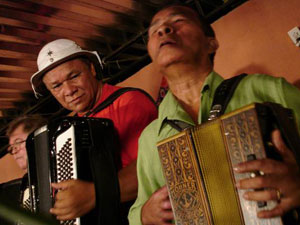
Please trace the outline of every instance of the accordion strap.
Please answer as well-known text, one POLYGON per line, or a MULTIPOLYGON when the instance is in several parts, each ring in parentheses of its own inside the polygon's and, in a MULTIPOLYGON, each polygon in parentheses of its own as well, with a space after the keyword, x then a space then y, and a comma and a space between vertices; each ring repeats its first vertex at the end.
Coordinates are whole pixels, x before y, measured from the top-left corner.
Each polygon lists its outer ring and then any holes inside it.
MULTIPOLYGON (((239 83, 247 74, 244 73, 237 76, 224 80, 217 88, 214 97, 208 120, 212 120, 224 114, 226 108, 230 100, 233 95, 235 90, 239 83)), ((184 122, 177 120, 168 120, 167 118, 162 122, 168 124, 178 131, 180 132, 187 128, 191 127, 192 126, 184 122)))
POLYGON ((212 120, 220 116, 225 113, 226 108, 232 97, 235 91, 235 90, 239 83, 247 74, 243 73, 244 74, 241 74, 225 80, 217 87, 214 97, 213 101, 208 120, 212 120))
POLYGON ((169 125, 173 128, 180 132, 188 128, 192 127, 191 125, 182 121, 176 120, 170 120, 166 118, 165 118, 163 122, 163 123, 167 123, 169 125))
POLYGON ((97 113, 101 111, 110 105, 119 97, 123 94, 129 91, 138 91, 142 93, 146 96, 155 104, 154 100, 153 99, 147 92, 143 90, 138 88, 127 87, 125 88, 121 88, 114 92, 109 96, 100 104, 97 107, 90 111, 85 114, 84 117, 87 117, 93 114, 97 113))
POLYGON ((276 120, 279 129, 285 142, 293 153, 296 159, 298 165, 300 168, 300 155, 299 151, 300 147, 299 132, 297 127, 296 124, 295 118, 292 110, 282 107, 280 104, 268 102, 263 103, 265 104, 270 108, 275 120, 276 120))

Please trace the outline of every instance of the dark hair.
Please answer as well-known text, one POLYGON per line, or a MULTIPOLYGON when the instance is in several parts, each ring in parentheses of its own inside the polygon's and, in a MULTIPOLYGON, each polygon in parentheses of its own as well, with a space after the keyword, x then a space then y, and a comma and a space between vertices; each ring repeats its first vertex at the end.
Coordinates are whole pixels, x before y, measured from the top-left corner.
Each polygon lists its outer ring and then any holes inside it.
MULTIPOLYGON (((195 14, 198 16, 196 17, 200 23, 202 30, 207 37, 212 37, 216 38, 215 33, 211 25, 201 13, 190 5, 185 4, 181 3, 171 3, 173 4, 168 4, 161 8, 156 11, 152 18, 153 20, 154 15, 161 11, 171 7, 176 7, 176 6, 180 7, 184 7, 190 9, 195 12, 195 14)), ((209 55, 212 65, 214 62, 214 60, 215 52, 209 55)))
POLYGON ((30 133, 36 129, 46 124, 46 119, 42 117, 39 115, 24 115, 17 118, 10 122, 6 131, 6 136, 10 137, 9 136, 20 126, 23 125, 24 127, 23 126, 24 131, 30 133))

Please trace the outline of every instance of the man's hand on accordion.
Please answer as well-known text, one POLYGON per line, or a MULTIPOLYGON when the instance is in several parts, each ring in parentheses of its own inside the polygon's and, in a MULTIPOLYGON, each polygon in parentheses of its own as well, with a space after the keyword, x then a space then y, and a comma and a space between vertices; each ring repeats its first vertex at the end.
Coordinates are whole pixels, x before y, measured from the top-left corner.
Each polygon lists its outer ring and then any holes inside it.
POLYGON ((280 161, 269 159, 264 159, 251 161, 238 164, 234 169, 238 173, 252 172, 259 171, 263 172, 263 176, 257 176, 253 178, 244 179, 237 182, 237 188, 242 189, 254 189, 257 191, 247 191, 244 195, 244 199, 255 201, 265 201, 274 200, 278 202, 277 206, 271 210, 265 210, 258 212, 258 217, 265 218, 280 216, 291 210, 300 206, 300 172, 294 156, 291 150, 287 148, 280 134, 279 129, 272 132, 272 141, 276 149, 284 160, 280 161))
POLYGON ((57 194, 56 194, 54 207, 50 209, 50 213, 56 215, 58 220, 68 220, 76 218, 81 216, 85 214, 95 207, 95 191, 94 184, 90 182, 87 182, 79 180, 70 180, 57 183, 52 183, 52 187, 58 190, 57 194))
POLYGON ((169 199, 167 187, 163 185, 163 187, 154 192, 142 208, 141 216, 142 224, 145 225, 171 225, 174 223, 170 222, 175 218, 172 211, 171 204, 169 199))

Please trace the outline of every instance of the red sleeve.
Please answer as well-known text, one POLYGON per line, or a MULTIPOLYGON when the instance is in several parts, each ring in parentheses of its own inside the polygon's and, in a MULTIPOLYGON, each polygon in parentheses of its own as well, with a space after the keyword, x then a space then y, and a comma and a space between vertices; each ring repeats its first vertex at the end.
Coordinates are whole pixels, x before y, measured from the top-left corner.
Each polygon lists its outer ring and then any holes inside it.
POLYGON ((141 133, 146 126, 157 117, 157 109, 154 103, 150 100, 148 96, 138 91, 130 91, 120 96, 116 101, 116 105, 119 111, 118 116, 115 121, 115 125, 118 131, 120 140, 121 148, 121 152, 122 166, 124 167, 137 158, 138 144, 138 139, 141 133))

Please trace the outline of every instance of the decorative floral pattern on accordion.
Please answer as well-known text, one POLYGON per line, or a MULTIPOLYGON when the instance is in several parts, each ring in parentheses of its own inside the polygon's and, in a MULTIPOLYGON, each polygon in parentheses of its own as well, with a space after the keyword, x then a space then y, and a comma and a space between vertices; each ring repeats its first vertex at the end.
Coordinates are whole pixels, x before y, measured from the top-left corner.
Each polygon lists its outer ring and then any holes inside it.
POLYGON ((203 202, 199 199, 205 200, 201 194, 200 188, 195 181, 195 177, 199 174, 195 166, 195 162, 191 156, 194 153, 190 149, 189 145, 192 143, 188 140, 185 135, 164 145, 159 145, 159 152, 161 159, 162 165, 165 172, 166 180, 168 182, 169 194, 174 197, 171 202, 172 204, 173 210, 176 215, 177 220, 176 223, 178 225, 204 225, 208 224, 207 221, 204 210, 203 202))
POLYGON ((161 141, 157 145, 160 158, 174 214, 176 225, 282 225, 283 221, 280 217, 268 219, 261 219, 257 218, 257 211, 273 208, 277 202, 263 202, 247 201, 242 197, 246 190, 237 190, 235 186, 236 181, 241 179, 263 175, 262 172, 258 171, 251 173, 238 174, 233 172, 233 166, 241 162, 258 159, 266 157, 266 151, 263 140, 263 136, 261 126, 262 120, 258 119, 257 108, 256 103, 224 115, 219 118, 183 131, 178 134, 161 141))
MULTIPOLYGON (((225 137, 227 143, 229 154, 231 161, 231 165, 235 165, 241 162, 244 162, 248 160, 254 160, 248 158, 255 155, 255 159, 259 159, 266 158, 266 154, 264 145, 257 116, 255 109, 251 109, 240 113, 222 120, 225 137)), ((238 190, 239 200, 240 198, 240 203, 243 213, 245 224, 257 224, 257 211, 271 209, 276 206, 276 202, 260 203, 261 206, 259 208, 257 202, 244 200, 243 195, 246 190, 238 190)), ((262 225, 276 224, 281 225, 282 223, 281 218, 274 218, 269 220, 259 219, 259 224, 262 225)), ((245 173, 244 174, 234 173, 235 181, 253 176, 260 175, 259 172, 257 174, 251 173, 253 174, 245 173)))

